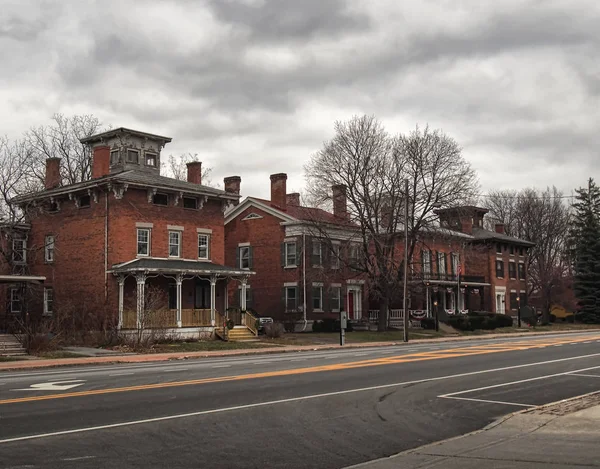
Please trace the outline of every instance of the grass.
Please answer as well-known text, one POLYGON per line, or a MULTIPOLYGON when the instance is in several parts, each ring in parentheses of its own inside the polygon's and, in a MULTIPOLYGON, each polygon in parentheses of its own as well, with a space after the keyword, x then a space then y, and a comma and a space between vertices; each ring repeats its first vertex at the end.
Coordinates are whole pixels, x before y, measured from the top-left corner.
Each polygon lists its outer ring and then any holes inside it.
POLYGON ((46 359, 57 359, 76 358, 80 358, 90 356, 86 355, 60 350, 55 351, 41 352, 37 354, 38 357, 46 359))
POLYGON ((462 335, 475 335, 498 334, 505 334, 529 332, 545 332, 568 331, 576 331, 580 330, 583 331, 593 329, 600 329, 600 324, 597 325, 591 324, 555 323, 544 326, 539 325, 534 327, 530 327, 523 322, 521 328, 513 327, 499 328, 492 330, 486 330, 464 331, 461 332, 462 335))
POLYGON ((192 352, 205 351, 218 351, 231 350, 265 348, 267 344, 259 342, 225 342, 217 340, 213 341, 181 342, 162 344, 158 344, 154 347, 154 351, 158 353, 192 352))
POLYGON ((0 356, 0 362, 6 362, 21 361, 26 360, 28 359, 20 356, 0 356))
MULTIPOLYGON (((263 338, 264 342, 269 344, 290 345, 330 345, 339 343, 339 333, 321 333, 306 332, 302 333, 286 333, 283 337, 274 339, 263 338)), ((381 332, 371 331, 361 331, 347 332, 345 336, 347 344, 355 343, 378 342, 399 342, 403 340, 403 331, 394 331, 381 332)), ((409 329, 409 338, 418 339, 443 337, 447 334, 430 330, 416 329, 409 329)))

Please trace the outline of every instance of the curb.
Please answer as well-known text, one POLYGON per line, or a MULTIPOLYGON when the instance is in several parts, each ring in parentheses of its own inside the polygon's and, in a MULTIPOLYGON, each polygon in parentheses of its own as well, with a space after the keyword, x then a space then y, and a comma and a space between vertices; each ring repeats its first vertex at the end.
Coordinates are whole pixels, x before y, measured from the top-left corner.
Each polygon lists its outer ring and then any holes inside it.
POLYGON ((156 356, 149 354, 140 354, 105 357, 87 357, 64 359, 55 359, 50 363, 46 360, 26 360, 0 363, 0 373, 4 371, 17 371, 34 369, 89 365, 108 365, 128 363, 145 363, 204 358, 223 358, 241 356, 265 355, 285 353, 297 353, 330 350, 360 349, 399 346, 408 346, 414 344, 460 342, 516 337, 536 337, 548 335, 578 334, 600 332, 600 329, 585 329, 581 330, 532 332, 461 336, 457 336, 427 339, 415 339, 406 343, 397 341, 391 342, 370 342, 350 344, 342 346, 336 345, 312 345, 296 346, 301 348, 292 348, 295 346, 284 346, 280 348, 250 349, 241 349, 228 351, 177 353, 163 353, 156 356), (131 359, 137 357, 142 358, 138 360, 131 359))
MULTIPOLYGON (((562 404, 581 399, 595 395, 600 395, 600 391, 595 391, 585 394, 565 399, 518 411, 513 412, 497 419, 493 422, 480 429, 462 435, 456 436, 410 449, 404 451, 391 456, 377 459, 357 464, 358 465, 348 466, 342 469, 357 469, 367 467, 375 463, 380 462, 387 461, 417 452, 428 448, 433 447, 456 440, 475 435, 491 430, 518 415, 525 414, 553 407, 562 404)), ((557 419, 559 416, 555 416, 557 419)))

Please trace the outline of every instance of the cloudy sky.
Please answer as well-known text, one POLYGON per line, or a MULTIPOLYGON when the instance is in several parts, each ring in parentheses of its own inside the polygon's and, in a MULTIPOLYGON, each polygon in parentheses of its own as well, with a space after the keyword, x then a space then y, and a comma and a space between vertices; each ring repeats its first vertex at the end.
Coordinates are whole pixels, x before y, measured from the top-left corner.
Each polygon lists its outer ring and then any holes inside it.
POLYGON ((0 0, 0 133, 16 139, 29 127, 47 124, 54 113, 96 115, 105 124, 128 127, 173 137, 165 153, 197 152, 205 164, 212 167, 215 181, 232 174, 241 175, 243 195, 269 196, 269 173, 288 172, 288 189, 303 189, 303 164, 332 134, 334 121, 365 113, 377 115, 391 133, 407 132, 417 124, 441 128, 463 145, 464 155, 478 171, 484 190, 554 185, 570 192, 591 176, 599 177, 600 131, 600 3, 596 0, 175 0, 38 0, 0 0))

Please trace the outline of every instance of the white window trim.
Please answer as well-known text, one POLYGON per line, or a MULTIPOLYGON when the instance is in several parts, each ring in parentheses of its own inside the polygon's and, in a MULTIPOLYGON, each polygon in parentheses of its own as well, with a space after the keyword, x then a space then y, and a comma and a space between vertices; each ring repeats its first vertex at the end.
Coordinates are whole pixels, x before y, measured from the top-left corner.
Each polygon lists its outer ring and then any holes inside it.
POLYGON ((202 228, 198 228, 196 229, 197 233, 202 234, 206 234, 210 235, 214 232, 213 231, 212 229, 202 228))
POLYGON ((292 238, 292 239, 288 241, 284 241, 284 249, 285 263, 284 268, 292 269, 293 268, 297 268, 298 260, 298 246, 296 240, 297 239, 292 238), (295 251, 294 256, 295 262, 292 264, 288 264, 288 246, 292 244, 295 246, 295 251))
POLYGON ((238 247, 244 247, 251 246, 251 243, 249 242, 245 242, 243 243, 238 243, 238 247))
POLYGON ((144 162, 145 166, 147 166, 155 168, 159 166, 158 163, 158 154, 154 152, 146 152, 148 151, 144 152, 144 162), (153 157, 154 159, 154 163, 156 164, 150 165, 152 164, 148 164, 148 157, 153 157))
POLYGON ((55 255, 55 239, 54 235, 46 235, 45 237, 44 252, 44 259, 45 263, 53 263, 54 261, 55 255), (52 255, 52 257, 50 260, 48 255, 51 251, 52 255), (51 237, 51 243, 49 240, 51 237), (51 250, 50 248, 51 245, 51 250))
POLYGON ((315 287, 323 287, 324 285, 324 283, 322 282, 312 282, 312 286, 315 287))
POLYGON ((298 299, 299 301, 298 295, 298 291, 297 284, 292 285, 288 285, 284 284, 285 294, 285 311, 288 312, 292 312, 298 309, 298 299), (296 307, 292 309, 288 309, 288 303, 289 299, 288 294, 290 288, 294 288, 295 294, 295 301, 296 307))
POLYGON ((313 267, 318 268, 323 267, 323 245, 322 241, 313 241, 311 255, 311 262, 313 267), (315 254, 315 246, 319 246, 319 262, 320 263, 316 264, 312 261, 315 254))
POLYGON ((45 287, 44 290, 44 295, 43 314, 46 315, 51 315, 53 314, 54 306, 54 291, 52 287, 45 287), (48 292, 51 291, 52 293, 52 309, 50 312, 48 309, 48 292))
POLYGON ((18 264, 26 264, 27 260, 27 241, 26 239, 14 238, 12 244, 13 249, 12 256, 13 262, 17 263, 18 264), (15 254, 16 252, 15 247, 15 243, 17 242, 22 242, 22 260, 17 261, 16 259, 15 261, 15 254))
POLYGON ((154 224, 152 223, 140 222, 136 222, 136 228, 153 228, 154 224))
POLYGON ((515 280, 518 278, 517 265, 513 260, 509 261, 509 279, 511 280, 515 280), (514 265, 514 276, 515 277, 511 276, 510 267, 511 264, 514 265))
POLYGON ((338 308, 331 308, 332 313, 333 312, 339 312, 341 311, 343 295, 342 297, 342 291, 341 284, 331 284, 331 290, 336 289, 339 294, 338 297, 338 308))
POLYGON ((198 259, 201 260, 206 260, 206 261, 210 260, 211 256, 211 251, 210 247, 211 243, 211 235, 206 233, 198 233, 198 259), (206 257, 200 257, 200 237, 205 237, 206 239, 206 257))
POLYGON ((151 255, 151 240, 152 232, 151 228, 146 228, 138 227, 136 230, 136 257, 150 257, 151 255), (147 250, 147 254, 140 254, 138 253, 139 243, 139 232, 143 230, 148 232, 147 250))
POLYGON ((243 270, 249 270, 250 268, 250 243, 247 243, 242 246, 238 246, 239 250, 239 264, 238 268, 242 269, 243 270), (248 267, 243 267, 243 264, 244 258, 242 254, 244 248, 249 248, 247 249, 248 255, 248 267))
POLYGON ((140 153, 139 149, 128 148, 126 153, 125 158, 126 163, 135 164, 140 164, 140 153), (129 157, 129 153, 132 152, 138 153, 137 154, 137 161, 130 161, 129 157))
POLYGON ((340 269, 341 265, 341 258, 340 260, 341 254, 341 243, 338 241, 333 241, 331 242, 332 246, 332 247, 331 269, 340 269))
POLYGON ((17 288, 11 288, 10 291, 10 312, 13 313, 20 313, 22 312, 22 308, 21 299, 19 293, 19 289, 17 288), (19 309, 17 310, 13 309, 13 303, 17 303, 19 305, 19 309), (13 298, 13 292, 17 292, 17 298, 15 301, 13 298))
POLYGON ((323 307, 323 284, 321 283, 313 283, 312 287, 315 288, 319 288, 320 290, 320 308, 315 308, 314 305, 314 299, 315 299, 314 295, 314 291, 311 292, 311 299, 313 307, 313 312, 324 312, 323 307))
POLYGON ((298 282, 285 282, 283 286, 286 287, 296 287, 298 286, 298 282))
POLYGON ((181 247, 182 243, 182 232, 177 230, 169 230, 168 235, 168 250, 169 258, 181 258, 182 251, 181 247), (178 236, 178 254, 176 255, 171 255, 171 234, 177 234, 178 236))
POLYGON ((167 229, 170 231, 184 231, 184 226, 176 225, 167 225, 167 229))

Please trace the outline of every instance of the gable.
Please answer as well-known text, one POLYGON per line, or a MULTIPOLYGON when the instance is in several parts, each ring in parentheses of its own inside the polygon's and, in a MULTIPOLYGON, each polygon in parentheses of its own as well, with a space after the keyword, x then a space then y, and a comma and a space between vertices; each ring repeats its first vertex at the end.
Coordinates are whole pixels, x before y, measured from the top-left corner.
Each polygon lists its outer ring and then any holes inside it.
POLYGON ((225 214, 225 225, 241 216, 242 216, 242 220, 250 220, 262 218, 264 214, 270 215, 284 222, 297 221, 296 219, 285 213, 262 202, 252 198, 247 197, 244 201, 225 214), (246 218, 253 214, 259 217, 246 218), (245 212, 249 209, 253 209, 247 213, 245 212))

